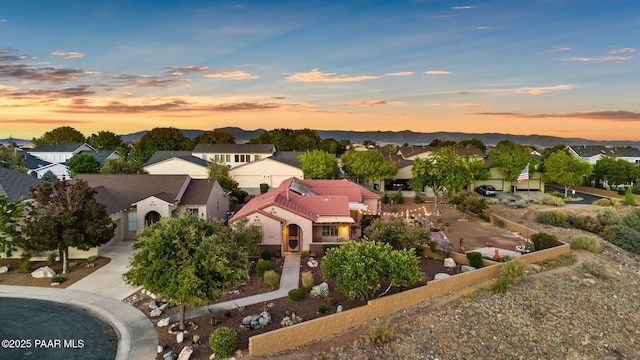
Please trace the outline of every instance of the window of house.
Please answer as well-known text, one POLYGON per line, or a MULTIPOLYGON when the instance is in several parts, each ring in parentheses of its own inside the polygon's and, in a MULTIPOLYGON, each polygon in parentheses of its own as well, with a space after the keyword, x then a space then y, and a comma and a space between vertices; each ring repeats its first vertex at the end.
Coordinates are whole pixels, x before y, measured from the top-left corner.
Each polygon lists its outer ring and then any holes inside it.
POLYGON ((127 217, 128 215, 128 231, 137 231, 138 228, 137 223, 137 212, 133 211, 129 211, 127 217))
POLYGON ((240 155, 236 154, 235 156, 234 154, 234 159, 236 163, 239 162, 240 162, 240 155))
POLYGON ((261 224, 253 224, 252 226, 258 230, 260 234, 261 244, 263 241, 263 228, 261 224))
POLYGON ((199 212, 199 209, 197 208, 187 208, 186 211, 191 214, 195 214, 197 216, 199 212))
POLYGON ((224 156, 226 156, 226 161, 228 164, 231 160, 230 159, 230 155, 228 154, 224 156))
POLYGON ((328 236, 338 236, 338 227, 336 226, 322 226, 322 235, 323 237, 328 236))
POLYGON ((203 156, 202 154, 202 159, 208 161, 209 159, 209 155, 204 154, 203 156))
POLYGON ((256 161, 260 159, 260 155, 256 155, 258 154, 254 155, 254 161, 256 161))
POLYGON ((246 155, 245 156, 246 162, 250 162, 251 160, 251 156, 252 155, 248 154, 246 155))

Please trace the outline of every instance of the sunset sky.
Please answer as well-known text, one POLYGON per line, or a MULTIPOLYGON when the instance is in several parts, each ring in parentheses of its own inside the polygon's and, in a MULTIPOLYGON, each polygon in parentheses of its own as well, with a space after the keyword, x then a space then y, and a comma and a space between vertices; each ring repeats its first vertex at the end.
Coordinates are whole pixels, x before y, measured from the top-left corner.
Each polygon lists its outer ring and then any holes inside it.
POLYGON ((123 134, 160 127, 209 130, 226 126, 237 126, 245 129, 308 128, 327 130, 375 130, 452 131, 479 133, 539 134, 609 140, 640 140, 640 0, 453 1, 437 0, 393 1, 257 1, 241 2, 211 1, 45 1, 3 1, 0 7, 0 137, 31 139, 59 126, 69 125, 88 135, 104 129, 123 134))

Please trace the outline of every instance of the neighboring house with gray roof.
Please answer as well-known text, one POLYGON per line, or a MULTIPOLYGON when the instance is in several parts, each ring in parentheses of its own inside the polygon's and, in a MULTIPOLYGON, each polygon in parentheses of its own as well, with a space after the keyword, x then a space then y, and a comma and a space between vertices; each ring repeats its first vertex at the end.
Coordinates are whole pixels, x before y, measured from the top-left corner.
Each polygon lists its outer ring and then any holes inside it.
POLYGON ((192 152, 192 155, 205 160, 227 165, 230 169, 240 165, 270 157, 276 152, 275 146, 271 144, 198 144, 192 152))
POLYGON ((0 195, 5 196, 13 200, 24 199, 29 199, 29 192, 31 188, 36 186, 43 181, 29 175, 3 167, 0 167, 0 195))
POLYGON ((193 156, 190 151, 157 151, 144 165, 143 169, 150 174, 159 175, 184 174, 196 179, 208 179, 208 168, 209 162, 200 158, 193 156))
POLYGON ((216 180, 210 179, 194 179, 187 175, 113 174, 78 174, 73 180, 85 180, 88 185, 96 190, 95 199, 106 206, 106 211, 117 225, 114 241, 133 240, 137 232, 141 231, 145 226, 157 222, 163 217, 177 217, 181 213, 185 211, 196 214, 201 218, 211 220, 225 220, 229 207, 229 196, 216 180))
POLYGON ((285 180, 291 178, 303 179, 304 175, 300 167, 298 157, 305 152, 293 151, 286 151, 284 152, 276 152, 270 157, 262 159, 234 167, 229 170, 229 176, 239 184, 239 188, 245 191, 251 195, 260 195, 260 184, 267 184, 270 189, 277 187, 285 180))
POLYGON ((40 159, 53 163, 64 163, 80 152, 86 151, 95 153, 96 149, 85 143, 51 144, 42 144, 32 149, 28 149, 28 153, 40 159))
POLYGON ((593 165, 595 165, 598 160, 606 156, 627 161, 636 164, 640 164, 640 149, 631 146, 623 147, 597 146, 568 146, 567 148, 569 152, 573 157, 581 159, 593 165))

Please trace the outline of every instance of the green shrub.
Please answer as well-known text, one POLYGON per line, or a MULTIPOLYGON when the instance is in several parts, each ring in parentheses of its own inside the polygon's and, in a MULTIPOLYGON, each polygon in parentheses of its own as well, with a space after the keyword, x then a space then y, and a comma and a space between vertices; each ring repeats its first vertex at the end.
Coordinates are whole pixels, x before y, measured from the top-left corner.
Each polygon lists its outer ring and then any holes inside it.
POLYGON ((259 184, 260 189, 260 193, 262 194, 266 193, 269 189, 270 188, 268 184, 266 183, 263 183, 259 184))
POLYGON ((594 233, 599 233, 602 229, 597 220, 593 217, 588 215, 579 216, 573 215, 568 216, 568 222, 571 227, 582 230, 594 233))
POLYGON ((296 301, 296 302, 304 300, 305 294, 303 290, 301 289, 293 289, 288 292, 288 298, 292 301, 296 301))
POLYGON ((318 312, 322 314, 326 313, 327 311, 327 305, 323 302, 324 303, 320 303, 318 307, 318 312))
POLYGON ((301 258, 306 259, 308 259, 310 256, 310 251, 306 250, 304 250, 300 252, 301 258))
POLYGON ((71 261, 73 262, 69 262, 68 265, 69 268, 73 268, 77 266, 78 266, 78 262, 76 261, 71 261))
POLYGON ((19 262, 20 270, 25 273, 29 273, 32 271, 31 264, 31 254, 27 252, 24 252, 21 256, 19 262))
POLYGON ((604 233, 604 238, 613 244, 633 253, 640 254, 640 232, 637 231, 627 226, 621 225, 615 225, 607 228, 604 233))
POLYGON ((302 285, 305 291, 308 292, 315 284, 313 276, 313 273, 309 271, 303 271, 301 274, 301 279, 302 285))
POLYGON ((217 358, 224 358, 229 357, 234 354, 237 348, 237 335, 236 331, 230 328, 226 327, 219 327, 212 332, 209 338, 209 344, 213 352, 217 358))
POLYGON ((507 291, 509 287, 509 282, 506 278, 502 277, 501 277, 494 282, 491 287, 491 291, 495 293, 503 293, 507 291))
POLYGON ((52 253, 51 253, 47 256, 47 260, 46 261, 49 266, 50 264, 50 266, 55 264, 58 256, 58 254, 54 252, 52 253))
POLYGON ((468 252, 467 251, 466 256, 469 261, 469 265, 475 268, 480 268, 482 265, 482 254, 479 252, 468 252))
POLYGON ((65 281, 65 277, 61 276, 55 276, 51 278, 51 283, 60 284, 65 281))
POLYGON ((528 206, 528 202, 526 200, 522 199, 517 199, 517 200, 510 202, 507 203, 507 206, 511 208, 525 208, 528 206))
POLYGON ((263 287, 269 290, 274 290, 278 289, 279 285, 279 277, 277 273, 273 270, 268 270, 264 272, 263 277, 263 287))
POLYGON ((555 236, 546 233, 540 232, 542 233, 536 233, 531 236, 531 241, 533 242, 534 248, 536 251, 554 247, 560 245, 560 243, 555 236))
POLYGON ((593 202, 593 205, 606 207, 611 206, 612 206, 612 203, 610 199, 608 198, 601 198, 593 202))
POLYGON ((323 252, 326 256, 328 250, 334 248, 340 247, 340 245, 336 244, 326 244, 321 248, 323 248, 323 252))
POLYGON ((570 244, 571 249, 578 250, 583 249, 593 253, 599 253, 601 249, 599 241, 596 236, 582 235, 577 235, 572 238, 570 244))
POLYGON ((605 267, 601 264, 589 261, 584 261, 581 266, 581 269, 587 273, 592 275, 597 278, 603 280, 605 280, 609 278, 608 274, 606 272, 605 267))
POLYGON ((628 187, 625 191, 622 201, 625 205, 637 206, 637 202, 635 196, 631 187, 628 187))
POLYGON ((603 208, 597 216, 597 220, 599 225, 603 229, 609 226, 621 224, 622 220, 621 216, 619 215, 617 211, 611 208, 603 208))
POLYGON ((384 192, 382 199, 383 200, 381 200, 383 204, 389 204, 390 202, 390 198, 388 193, 386 192, 384 192))
POLYGON ((326 300, 327 304, 330 306, 335 306, 336 302, 335 298, 331 297, 328 297, 326 300))
POLYGON ((397 190, 397 191, 392 192, 390 196, 390 200, 395 204, 403 204, 404 202, 404 198, 401 190, 397 190))
POLYGON ((541 224, 549 225, 559 227, 568 227, 568 217, 566 213, 559 211, 545 211, 537 214, 535 219, 541 224))
POLYGON ((394 335, 394 329, 388 324, 381 324, 373 326, 369 329, 369 336, 372 342, 377 345, 381 345, 387 343, 391 341, 394 335))
POLYGON ((96 261, 97 260, 97 256, 93 255, 94 256, 89 256, 86 260, 88 261, 86 262, 92 263, 96 261))
POLYGON ((622 219, 622 225, 624 225, 631 228, 636 231, 640 232, 640 209, 636 209, 635 211, 630 214, 629 214, 622 219))
POLYGON ((275 266, 273 262, 270 260, 259 259, 256 265, 256 273, 258 277, 262 278, 265 272, 269 270, 275 270, 275 266))
POLYGON ((523 261, 517 258, 513 258, 505 262, 500 269, 501 275, 504 278, 511 284, 515 285, 521 282, 525 277, 529 268, 529 265, 523 261))
POLYGON ((271 260, 272 256, 271 252, 266 250, 261 252, 261 258, 264 260, 271 260))
POLYGON ((562 198, 563 197, 559 197, 551 195, 544 195, 541 199, 542 203, 546 205, 554 206, 558 207, 560 206, 564 206, 565 204, 562 198))
POLYGON ((422 203, 422 199, 420 194, 418 193, 415 194, 413 199, 415 204, 417 204, 422 203))

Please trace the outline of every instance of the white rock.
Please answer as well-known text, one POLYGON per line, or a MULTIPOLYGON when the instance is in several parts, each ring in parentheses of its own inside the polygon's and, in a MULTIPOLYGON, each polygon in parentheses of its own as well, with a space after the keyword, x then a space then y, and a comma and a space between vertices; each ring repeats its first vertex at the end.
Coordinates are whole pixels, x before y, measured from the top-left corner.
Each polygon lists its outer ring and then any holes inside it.
POLYGON ((181 351, 178 357, 178 360, 188 360, 193 352, 193 348, 190 346, 185 346, 181 351))
POLYGON ((169 325, 170 320, 169 318, 165 318, 163 319, 162 319, 157 322, 157 326, 160 327, 165 327, 169 325))
POLYGON ((215 353, 214 353, 210 355, 209 360, 212 360, 216 358, 216 357, 215 353))
POLYGON ((177 343, 182 343, 184 340, 184 334, 183 332, 179 332, 176 336, 176 339, 177 343))
POLYGON ((456 267, 456 263, 454 259, 452 258, 445 258, 444 261, 444 267, 449 268, 447 269, 452 269, 456 267))
POLYGON ((476 270, 476 268, 468 265, 462 265, 461 267, 461 271, 462 273, 471 271, 476 270))
POLYGON ((50 268, 48 266, 44 266, 33 271, 31 274, 32 277, 37 278, 52 277, 56 275, 55 271, 54 271, 50 268))
POLYGON ((0 269, 0 274, 3 273, 7 273, 9 271, 9 267, 7 266, 1 266, 0 269))
POLYGON ((153 317, 160 317, 158 316, 162 315, 162 310, 156 308, 156 309, 151 310, 150 315, 148 316, 153 317))
POLYGON ((319 264, 317 260, 313 259, 310 259, 307 263, 308 266, 314 268, 314 267, 318 267, 319 264))
POLYGON ((450 277, 450 275, 445 273, 437 273, 436 275, 435 273, 434 280, 437 280, 446 278, 450 277))

